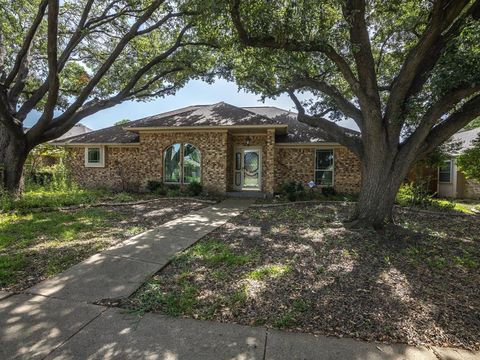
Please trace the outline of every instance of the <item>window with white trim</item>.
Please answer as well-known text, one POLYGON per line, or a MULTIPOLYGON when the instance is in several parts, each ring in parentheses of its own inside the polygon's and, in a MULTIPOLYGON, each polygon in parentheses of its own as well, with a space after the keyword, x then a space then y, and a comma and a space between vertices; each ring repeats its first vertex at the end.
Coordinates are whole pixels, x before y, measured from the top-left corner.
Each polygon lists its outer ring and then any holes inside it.
POLYGON ((439 182, 442 183, 451 183, 452 175, 452 161, 450 160, 445 160, 442 166, 439 167, 439 182))
POLYGON ((200 152, 194 145, 187 143, 177 143, 169 146, 164 152, 164 182, 168 183, 187 184, 194 182, 200 182, 201 178, 201 159, 200 152))
POLYGON ((329 187, 333 186, 334 182, 334 154, 333 149, 317 149, 315 155, 315 182, 318 186, 329 187))
POLYGON ((104 167, 105 165, 105 152, 104 147, 100 146, 95 146, 97 147, 86 147, 85 150, 85 166, 88 167, 104 167))

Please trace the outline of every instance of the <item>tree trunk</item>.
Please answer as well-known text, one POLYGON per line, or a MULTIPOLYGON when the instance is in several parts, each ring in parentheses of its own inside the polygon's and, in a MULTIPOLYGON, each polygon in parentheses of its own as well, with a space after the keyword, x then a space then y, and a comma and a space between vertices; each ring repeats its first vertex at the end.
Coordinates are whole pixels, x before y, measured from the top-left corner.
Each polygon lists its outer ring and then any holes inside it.
POLYGON ((15 196, 20 194, 23 189, 23 168, 28 155, 28 151, 24 139, 17 139, 10 135, 0 125, 0 167, 3 167, 3 173, 0 177, 3 181, 2 187, 9 193, 15 196))
POLYGON ((382 228, 385 224, 393 221, 393 211, 396 195, 408 171, 409 167, 406 163, 394 165, 393 159, 389 167, 388 159, 377 159, 379 161, 363 164, 362 175, 362 184, 355 215, 355 227, 372 227, 376 229, 382 228))

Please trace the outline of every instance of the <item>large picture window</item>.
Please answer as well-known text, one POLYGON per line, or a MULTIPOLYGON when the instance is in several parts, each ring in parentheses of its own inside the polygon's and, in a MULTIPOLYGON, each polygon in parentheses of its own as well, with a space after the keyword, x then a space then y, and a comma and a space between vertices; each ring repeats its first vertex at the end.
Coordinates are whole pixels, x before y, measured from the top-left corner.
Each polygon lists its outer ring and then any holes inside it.
POLYGON ((315 159, 315 183, 319 186, 323 186, 328 187, 333 186, 334 176, 334 153, 332 149, 317 149, 315 159))
POLYGON ((439 167, 439 182, 444 183, 451 183, 452 173, 452 161, 450 160, 446 160, 443 164, 443 165, 439 167))
POLYGON ((164 152, 164 181, 167 183, 182 183, 186 184, 194 182, 200 182, 201 176, 200 172, 201 170, 201 159, 200 152, 194 145, 187 143, 178 143, 170 145, 164 152))

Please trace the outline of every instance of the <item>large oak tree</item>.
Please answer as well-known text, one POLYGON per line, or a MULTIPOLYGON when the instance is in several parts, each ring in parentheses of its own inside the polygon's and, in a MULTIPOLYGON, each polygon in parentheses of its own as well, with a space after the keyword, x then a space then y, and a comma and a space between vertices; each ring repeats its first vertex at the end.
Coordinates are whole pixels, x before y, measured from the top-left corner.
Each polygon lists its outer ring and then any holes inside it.
POLYGON ((188 1, 162 0, 64 0, 0 0, 2 10, 0 14, 0 165, 5 166, 3 186, 10 192, 19 192, 23 166, 29 152, 37 145, 59 137, 85 117, 128 100, 147 100, 173 93, 191 78, 205 74, 211 66, 211 49, 195 39, 194 29, 201 10, 188 1), (38 121, 28 131, 24 131, 24 121, 33 111, 40 115, 38 121))
POLYGON ((323 130, 326 139, 345 145, 361 159, 363 178, 356 216, 358 224, 378 227, 390 220, 396 193, 415 161, 423 157, 445 141, 480 114, 480 0, 322 0, 290 0, 282 1, 224 0, 221 7, 216 1, 219 27, 223 26, 224 42, 230 46, 224 56, 238 84, 265 96, 274 96, 284 92, 290 95, 298 110, 298 120, 323 130), (336 122, 352 118, 359 130, 353 131, 341 126, 336 122), (303 93, 307 100, 299 100, 298 93, 303 93))

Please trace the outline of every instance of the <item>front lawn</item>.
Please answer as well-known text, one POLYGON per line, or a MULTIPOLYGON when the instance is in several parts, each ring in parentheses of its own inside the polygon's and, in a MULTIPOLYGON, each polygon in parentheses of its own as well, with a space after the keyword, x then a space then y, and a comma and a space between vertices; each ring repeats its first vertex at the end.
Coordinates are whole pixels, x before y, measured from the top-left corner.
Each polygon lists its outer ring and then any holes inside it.
POLYGON ((365 230, 352 230, 345 228, 342 222, 353 209, 352 205, 291 204, 286 206, 250 209, 175 258, 173 262, 156 275, 122 305, 139 314, 149 311, 181 316, 252 325, 260 325, 310 333, 353 337, 369 340, 450 346, 476 349, 480 348, 480 217, 452 217, 413 212, 401 209, 396 211, 397 226, 389 226, 381 233, 365 230))
POLYGON ((50 195, 43 190, 36 198, 34 193, 29 193, 15 204, 18 211, 0 212, 0 290, 20 291, 48 277, 56 274, 91 255, 127 238, 206 205, 194 200, 168 199, 159 199, 145 204, 95 207, 70 210, 34 211, 25 205, 54 206, 83 203, 94 203, 100 201, 124 202, 144 198, 144 195, 126 194, 117 194, 79 190, 72 195, 67 193, 63 199, 57 190, 50 195))

